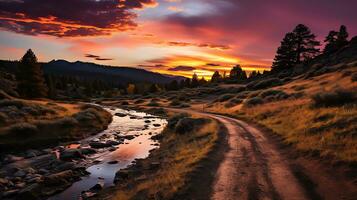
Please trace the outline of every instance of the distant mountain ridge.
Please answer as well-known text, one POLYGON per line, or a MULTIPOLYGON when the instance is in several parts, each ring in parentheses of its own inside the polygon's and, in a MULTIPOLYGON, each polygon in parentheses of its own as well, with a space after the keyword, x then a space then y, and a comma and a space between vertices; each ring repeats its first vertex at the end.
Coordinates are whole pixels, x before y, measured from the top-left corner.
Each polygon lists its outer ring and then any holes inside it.
MULTIPOLYGON (((166 84, 175 80, 179 81, 184 79, 184 77, 167 75, 162 74, 149 71, 142 69, 130 67, 112 66, 101 65, 93 63, 78 61, 74 62, 70 62, 65 60, 53 60, 47 63, 42 63, 44 74, 54 75, 73 76, 85 79, 100 80, 109 82, 113 82, 115 84, 140 83, 149 83, 166 84)), ((13 71, 16 67, 17 62, 11 61, 0 61, 1 65, 5 67, 9 71, 13 71)))

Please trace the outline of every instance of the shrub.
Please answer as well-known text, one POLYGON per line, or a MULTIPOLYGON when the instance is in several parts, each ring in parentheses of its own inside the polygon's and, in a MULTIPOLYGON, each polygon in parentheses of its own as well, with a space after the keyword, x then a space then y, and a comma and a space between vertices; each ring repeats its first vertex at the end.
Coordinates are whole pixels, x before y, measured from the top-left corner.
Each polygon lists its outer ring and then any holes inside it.
POLYGON ((160 106, 158 105, 160 104, 155 101, 151 101, 146 105, 149 106, 155 106, 153 107, 158 106, 160 106))
POLYGON ((182 113, 180 114, 174 115, 174 116, 168 119, 168 123, 167 126, 169 129, 173 129, 176 125, 179 120, 181 119, 190 116, 186 113, 182 113))
POLYGON ((207 119, 201 118, 196 119, 187 117, 180 119, 177 123, 175 127, 175 133, 181 134, 185 134, 191 132, 196 128, 197 128, 202 125, 206 123, 207 121, 207 119))
POLYGON ((290 96, 283 91, 279 90, 266 90, 262 92, 259 95, 259 96, 268 101, 281 100, 286 99, 290 96))
POLYGON ((4 100, 0 100, 0 107, 3 107, 14 106, 18 108, 21 108, 28 105, 24 102, 19 100, 10 100, 6 99, 4 100))
POLYGON ((262 104, 263 102, 262 98, 258 97, 252 97, 254 98, 247 99, 244 103, 244 104, 246 107, 250 107, 255 105, 262 104))
POLYGON ((247 85, 247 88, 255 90, 260 89, 265 89, 265 88, 277 86, 282 84, 281 80, 277 78, 270 78, 268 79, 263 80, 259 81, 256 81, 252 82, 247 85))
POLYGON ((8 129, 8 131, 7 131, 9 135, 7 136, 14 137, 30 137, 38 133, 37 125, 36 127, 35 125, 28 123, 16 123, 18 124, 11 125, 8 129))
POLYGON ((141 99, 139 99, 134 102, 136 104, 140 104, 145 102, 145 100, 141 99))
POLYGON ((181 104, 181 102, 179 100, 175 99, 170 102, 170 106, 177 106, 181 104))
POLYGON ((326 91, 318 93, 312 96, 311 98, 313 102, 313 106, 316 107, 325 107, 342 106, 346 104, 352 103, 356 103, 357 98, 354 92, 341 89, 335 89, 337 90, 326 92, 326 91))
POLYGON ((217 102, 223 102, 228 100, 234 97, 234 95, 232 94, 225 94, 220 96, 214 101, 217 102))

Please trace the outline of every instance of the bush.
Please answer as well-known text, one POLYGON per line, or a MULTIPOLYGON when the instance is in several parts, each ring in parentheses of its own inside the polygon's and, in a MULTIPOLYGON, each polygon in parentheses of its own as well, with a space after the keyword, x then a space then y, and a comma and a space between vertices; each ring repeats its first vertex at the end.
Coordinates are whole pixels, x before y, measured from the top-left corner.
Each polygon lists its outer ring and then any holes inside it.
POLYGON ((342 106, 346 104, 355 103, 356 103, 357 99, 355 94, 353 91, 349 91, 341 89, 336 89, 338 90, 332 91, 326 92, 326 91, 318 93, 312 96, 311 98, 313 102, 313 106, 316 107, 325 107, 342 106))
POLYGON ((21 108, 28 105, 24 102, 19 100, 10 100, 6 99, 4 100, 0 100, 0 107, 5 107, 14 106, 18 108, 21 108))
POLYGON ((279 90, 266 90, 262 92, 258 95, 261 97, 265 100, 269 101, 280 100, 286 99, 290 96, 283 91, 279 90))
POLYGON ((38 129, 37 126, 34 125, 29 123, 16 123, 18 124, 11 125, 8 129, 7 131, 9 135, 7 136, 12 137, 30 137, 38 133, 38 129))
POLYGON ((173 129, 176 125, 179 120, 186 117, 188 117, 190 116, 186 113, 183 113, 175 115, 174 116, 168 119, 168 123, 167 126, 169 129, 173 129))
POLYGON ((217 102, 223 102, 228 100, 234 97, 234 95, 232 94, 225 94, 220 96, 214 101, 217 102))
POLYGON ((207 121, 207 119, 200 118, 196 119, 187 117, 180 119, 177 123, 175 127, 175 133, 181 134, 185 134, 191 132, 196 128, 197 128, 202 125, 206 123, 207 121))
POLYGON ((252 97, 254 98, 247 99, 244 103, 245 106, 248 107, 254 106, 257 105, 264 103, 263 102, 262 98, 258 97, 252 97))
POLYGON ((155 101, 151 101, 146 105, 149 106, 154 106, 152 107, 160 106, 158 105, 160 104, 155 101))
POLYGON ((260 89, 265 89, 265 88, 277 86, 282 84, 281 80, 277 78, 270 78, 268 79, 263 80, 259 81, 256 81, 252 82, 247 85, 247 88, 255 90, 260 89))

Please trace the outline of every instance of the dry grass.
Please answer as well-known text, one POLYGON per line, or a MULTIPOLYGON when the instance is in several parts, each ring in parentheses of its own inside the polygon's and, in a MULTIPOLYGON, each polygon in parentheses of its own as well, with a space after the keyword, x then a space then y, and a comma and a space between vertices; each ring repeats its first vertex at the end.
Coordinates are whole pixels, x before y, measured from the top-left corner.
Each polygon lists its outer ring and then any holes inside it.
POLYGON ((195 170, 201 160, 205 158, 212 149, 217 139, 218 126, 215 121, 211 121, 198 130, 182 135, 174 133, 173 130, 166 129, 163 134, 164 136, 159 149, 153 152, 148 159, 146 159, 141 163, 144 167, 148 165, 153 161, 159 161, 161 164, 159 169, 154 172, 150 171, 140 170, 147 179, 140 182, 135 182, 131 190, 126 187, 117 189, 113 199, 119 200, 134 199, 169 199, 173 197, 173 195, 185 187, 190 174, 195 170))

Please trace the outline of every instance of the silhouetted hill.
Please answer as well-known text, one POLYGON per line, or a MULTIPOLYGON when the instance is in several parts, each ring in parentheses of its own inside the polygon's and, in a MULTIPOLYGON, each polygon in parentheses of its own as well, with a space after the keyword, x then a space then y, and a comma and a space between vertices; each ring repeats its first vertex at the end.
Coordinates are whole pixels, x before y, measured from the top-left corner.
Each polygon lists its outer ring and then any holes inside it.
MULTIPOLYGON (((174 80, 182 80, 184 77, 176 76, 170 76, 152 72, 142 69, 127 67, 120 67, 99 65, 94 63, 90 63, 78 61, 74 62, 69 62, 65 60, 54 60, 47 63, 42 63, 44 73, 47 74, 61 75, 70 76, 74 76, 86 79, 94 79, 113 82, 114 83, 139 83, 144 82, 157 83, 161 84, 168 83, 174 80)), ((17 62, 11 61, 0 61, 1 67, 2 68, 9 72, 14 72, 17 62)))

